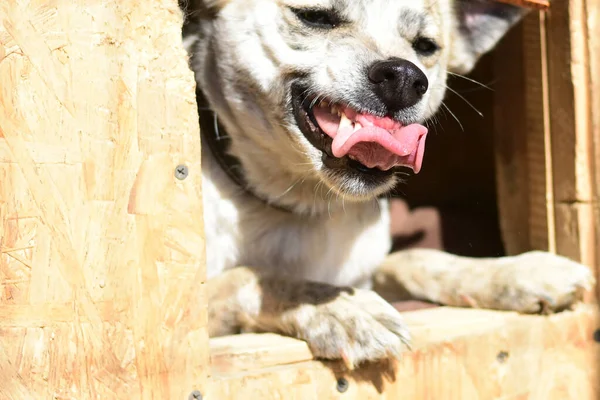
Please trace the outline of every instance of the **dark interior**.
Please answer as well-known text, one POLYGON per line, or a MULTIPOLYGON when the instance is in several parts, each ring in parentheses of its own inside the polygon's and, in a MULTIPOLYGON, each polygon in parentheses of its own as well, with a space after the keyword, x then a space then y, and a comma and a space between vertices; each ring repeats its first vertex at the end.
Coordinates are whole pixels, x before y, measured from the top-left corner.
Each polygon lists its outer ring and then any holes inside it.
MULTIPOLYGON (((447 107, 442 107, 430 125, 423 168, 418 175, 409 177, 405 184, 400 184, 393 195, 406 200, 411 208, 430 206, 437 208, 441 221, 439 226, 445 251, 457 254, 476 257, 505 255, 500 234, 497 208, 493 143, 494 109, 494 89, 499 83, 493 78, 492 55, 488 55, 481 60, 477 67, 467 78, 450 76, 448 85, 455 93, 449 90, 444 101, 447 107)), ((405 238, 400 238, 397 248, 406 245, 405 238)))

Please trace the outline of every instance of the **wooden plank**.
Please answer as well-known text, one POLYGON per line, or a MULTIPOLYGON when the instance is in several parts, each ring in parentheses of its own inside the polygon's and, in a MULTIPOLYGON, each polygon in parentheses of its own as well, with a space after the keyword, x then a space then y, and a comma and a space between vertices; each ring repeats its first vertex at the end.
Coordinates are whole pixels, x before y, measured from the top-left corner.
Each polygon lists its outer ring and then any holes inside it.
POLYGON ((600 344, 593 341, 594 332, 600 327, 599 312, 595 306, 583 305, 572 312, 566 312, 549 317, 529 316, 481 310, 455 309, 446 307, 403 313, 415 340, 413 350, 397 363, 366 366, 353 372, 348 372, 334 362, 303 361, 311 356, 305 345, 286 337, 272 342, 272 335, 266 335, 261 342, 256 334, 251 340, 240 339, 249 346, 244 350, 237 346, 239 338, 229 337, 219 339, 219 345, 212 347, 223 349, 228 341, 237 350, 231 353, 228 365, 214 364, 212 373, 213 379, 205 399, 307 399, 431 399, 442 400, 527 398, 550 400, 596 400, 600 394, 600 344), (295 356, 286 361, 297 361, 288 365, 262 364, 259 360, 251 372, 247 371, 245 360, 257 353, 273 354, 260 359, 275 359, 286 348, 294 348, 295 356), (345 394, 337 391, 337 382, 342 377, 350 383, 345 394), (242 359, 239 370, 235 368, 237 358, 242 359))
MULTIPOLYGON (((535 135, 535 131, 528 131, 527 118, 535 114, 527 113, 528 106, 526 96, 527 86, 524 72, 525 58, 524 25, 519 25, 507 34, 493 54, 496 84, 494 86, 494 143, 496 163, 496 180, 500 227, 506 254, 519 254, 533 248, 530 233, 531 194, 530 183, 528 142, 527 138, 531 135, 535 135)), ((531 26, 534 16, 526 17, 525 25, 531 26)), ((533 107, 541 102, 532 102, 528 107, 533 107)))
POLYGON ((550 121, 547 38, 545 13, 530 13, 521 25, 511 33, 494 54, 498 82, 496 97, 496 119, 498 126, 495 131, 497 154, 496 158, 498 197, 503 237, 508 254, 518 254, 532 249, 556 252, 556 230, 553 180, 552 135, 550 121))
MULTIPOLYGON (((595 241, 593 245, 596 249, 600 249, 600 5, 598 1, 592 0, 585 1, 585 9, 587 38, 586 42, 587 44, 589 68, 589 81, 591 122, 591 132, 593 144, 593 150, 592 159, 594 174, 594 201, 592 205, 594 217, 592 222, 596 228, 595 241)), ((600 282, 600 255, 596 254, 596 272, 597 282, 600 282)), ((600 299, 600 284, 597 285, 597 299, 600 299)))
POLYGON ((598 208, 600 193, 600 177, 598 158, 600 154, 600 126, 598 84, 600 51, 598 41, 598 17, 600 2, 588 0, 553 3, 550 13, 535 13, 526 18, 521 30, 503 44, 496 55, 496 70, 503 82, 516 81, 510 85, 498 85, 496 120, 499 124, 496 133, 499 204, 502 230, 507 252, 513 254, 532 249, 550 250, 579 261, 595 269, 598 277, 600 258, 600 212, 598 208), (523 66, 510 66, 514 62, 523 66))
POLYGON ((184 399, 196 388, 203 390, 207 381, 208 349, 200 165, 200 146, 194 92, 195 84, 181 42, 181 15, 175 0, 92 0, 78 3, 70 0, 0 1, 0 316, 0 399, 48 398, 109 399, 184 399), (181 163, 190 169, 186 180, 177 180, 173 171, 181 163))
POLYGON ((592 56, 588 43, 591 38, 587 15, 596 12, 600 7, 597 1, 576 0, 568 2, 557 2, 547 19, 548 51, 548 78, 550 109, 553 184, 555 204, 556 239, 557 252, 570 257, 594 268, 597 276, 600 259, 598 244, 598 219, 594 219, 594 209, 598 203, 598 186, 594 176, 594 143, 598 140, 593 130, 593 109, 591 85, 591 77, 598 73, 597 64, 591 64, 592 56))
POLYGON ((295 363, 312 360, 313 358, 306 342, 295 340, 275 334, 246 334, 233 337, 218 337, 210 340, 210 347, 211 369, 220 373, 250 371, 268 367, 295 363))
POLYGON ((530 249, 544 250, 556 253, 556 230, 554 204, 552 157, 549 95, 546 26, 546 13, 532 13, 524 22, 524 30, 523 34, 525 62, 523 66, 525 75, 526 87, 524 92, 526 107, 526 117, 525 121, 526 133, 527 157, 529 180, 529 227, 530 249))

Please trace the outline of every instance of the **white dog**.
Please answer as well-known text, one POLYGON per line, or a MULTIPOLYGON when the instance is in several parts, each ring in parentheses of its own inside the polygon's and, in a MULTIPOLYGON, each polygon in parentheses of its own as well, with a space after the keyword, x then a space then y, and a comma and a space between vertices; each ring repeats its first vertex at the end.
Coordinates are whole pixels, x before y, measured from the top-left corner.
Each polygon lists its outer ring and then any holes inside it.
POLYGON ((448 72, 466 73, 525 12, 518 7, 478 0, 200 0, 182 4, 187 16, 184 37, 196 76, 203 144, 204 195, 210 298, 210 333, 215 335, 246 331, 277 332, 306 340, 317 358, 343 359, 349 366, 398 355, 410 337, 397 310, 371 289, 374 283, 388 294, 403 294, 454 306, 473 306, 529 312, 550 311, 569 307, 594 280, 587 268, 563 258, 538 252, 515 257, 481 260, 462 258, 431 250, 416 250, 389 255, 391 245, 388 203, 380 198, 397 184, 399 168, 421 169, 427 132, 423 124, 436 113, 444 96, 448 72))

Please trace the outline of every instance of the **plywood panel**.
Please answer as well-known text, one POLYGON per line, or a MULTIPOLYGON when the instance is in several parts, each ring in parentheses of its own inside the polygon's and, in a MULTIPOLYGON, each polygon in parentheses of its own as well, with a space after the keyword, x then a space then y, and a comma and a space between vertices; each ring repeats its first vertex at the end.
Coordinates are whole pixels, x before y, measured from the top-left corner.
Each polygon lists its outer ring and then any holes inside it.
POLYGON ((175 0, 44 0, 0 2, 0 383, 0 399, 78 398, 127 399, 144 398, 181 399, 206 384, 208 353, 207 348, 204 243, 201 200, 200 149, 192 72, 188 70, 185 53, 180 44, 181 16, 175 0), (174 172, 179 163, 188 166, 189 176, 184 180, 176 180, 174 172))

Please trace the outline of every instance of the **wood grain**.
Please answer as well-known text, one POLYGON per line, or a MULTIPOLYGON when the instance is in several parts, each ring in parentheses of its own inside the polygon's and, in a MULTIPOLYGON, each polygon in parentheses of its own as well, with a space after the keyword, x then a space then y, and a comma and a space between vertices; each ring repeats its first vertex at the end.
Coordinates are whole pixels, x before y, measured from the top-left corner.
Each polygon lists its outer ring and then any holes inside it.
MULTIPOLYGON (((591 243, 592 248, 600 249, 600 5, 598 1, 587 0, 583 11, 585 18, 587 39, 584 43, 587 47, 589 68, 588 73, 589 80, 590 122, 591 137, 593 146, 592 149, 591 162, 593 166, 594 174, 593 200, 592 207, 593 217, 592 224, 596 231, 593 244, 591 243)), ((596 254, 596 269, 597 281, 600 282, 600 254, 596 254)), ((600 284, 597 285, 597 299, 600 299, 600 284)))
POLYGON ((590 76, 599 73, 591 69, 590 60, 600 55, 590 54, 587 43, 590 38, 586 20, 587 12, 598 12, 600 5, 597 1, 575 0, 568 2, 558 2, 547 17, 548 47, 548 75, 551 135, 553 188, 555 201, 556 241, 557 251, 582 262, 598 270, 599 257, 597 243, 599 220, 594 220, 594 208, 598 203, 597 191, 594 187, 595 179, 599 172, 594 169, 593 151, 594 135, 592 128, 592 107, 590 87, 590 76))
POLYGON ((495 102, 497 126, 495 132, 498 199, 504 243, 509 254, 517 254, 533 249, 556 252, 556 240, 555 207, 553 185, 551 135, 549 99, 548 62, 546 30, 546 13, 531 13, 524 19, 523 23, 511 32, 494 53, 495 71, 498 81, 495 102))
POLYGON ((175 0, 35 0, 24 2, 9 0, 0 3, 0 383, 0 398, 107 399, 184 399, 194 389, 203 389, 207 382, 208 344, 206 328, 205 262, 201 196, 200 150, 193 78, 180 43, 181 16, 175 0), (181 182, 173 176, 177 164, 186 164, 191 174, 181 182))
MULTIPOLYGON (((492 54, 494 60, 493 67, 496 83, 494 87, 494 150, 496 165, 496 181, 500 228, 505 251, 509 254, 518 254, 532 249, 532 239, 530 233, 531 197, 530 182, 528 138, 530 134, 526 122, 531 115, 526 114, 529 109, 525 96, 527 88, 526 81, 529 77, 524 71, 524 57, 526 45, 523 40, 525 25, 519 25, 509 32, 492 54)), ((525 22, 529 24, 530 15, 525 22)))
POLYGON ((210 390, 204 398, 208 400, 247 399, 341 399, 482 400, 493 399, 596 400, 600 394, 600 344, 593 341, 594 331, 600 327, 599 313, 596 307, 587 305, 571 311, 549 317, 529 316, 481 310, 455 309, 446 307, 403 313, 415 340, 413 351, 407 353, 400 362, 388 365, 369 365, 353 372, 346 371, 339 364, 307 361, 312 356, 304 343, 290 338, 273 339, 272 335, 253 335, 242 339, 229 337, 211 340, 211 350, 222 357, 223 351, 230 351, 228 363, 213 363, 210 390), (271 362, 287 349, 293 349, 292 354, 278 365, 271 362), (345 393, 337 391, 337 381, 341 378, 347 379, 349 386, 345 393), (251 372, 247 367, 247 360, 255 358, 251 372), (245 343, 244 347, 238 347, 239 342, 245 343))
POLYGON ((534 13, 525 20, 520 30, 502 45, 495 57, 500 79, 517 81, 514 85, 498 85, 496 120, 502 121, 496 132, 499 154, 497 158, 499 205, 504 239, 509 255, 532 249, 548 250, 564 255, 588 265, 598 273, 600 264, 600 214, 599 210, 600 188, 600 171, 598 162, 600 137, 598 85, 600 51, 598 43, 598 18, 600 3, 593 0, 575 0, 567 2, 555 2, 550 13, 534 13), (509 66, 513 60, 518 66, 509 66))

